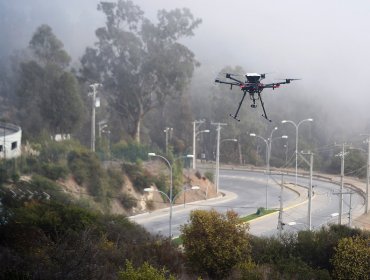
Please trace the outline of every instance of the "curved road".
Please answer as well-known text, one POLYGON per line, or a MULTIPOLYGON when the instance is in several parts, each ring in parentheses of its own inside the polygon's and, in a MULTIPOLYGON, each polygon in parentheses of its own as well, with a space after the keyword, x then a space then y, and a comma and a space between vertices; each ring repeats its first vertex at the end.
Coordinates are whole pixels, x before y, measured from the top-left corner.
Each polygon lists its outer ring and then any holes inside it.
MULTIPOLYGON (((173 207, 172 230, 173 237, 179 235, 181 225, 187 222, 190 211, 197 209, 215 209, 222 212, 232 209, 242 216, 254 213, 260 207, 265 207, 266 203, 266 175, 262 173, 245 171, 227 170, 220 170, 220 192, 224 192, 225 196, 220 198, 206 200, 187 204, 185 208, 181 205, 173 207)), ((339 196, 332 192, 339 192, 339 186, 331 183, 313 180, 315 194, 312 201, 312 227, 314 229, 331 222, 338 223, 338 217, 334 218, 330 215, 339 211, 339 196)), ((300 186, 299 192, 284 187, 283 196, 283 200, 284 208, 289 205, 283 212, 283 221, 286 225, 283 231, 295 231, 307 228, 307 218, 308 214, 307 207, 307 190, 300 186), (288 223, 292 225, 294 221, 295 226, 288 226, 288 223)), ((165 208, 149 213, 145 213, 130 217, 130 219, 142 225, 149 231, 154 234, 168 235, 169 225, 169 209, 165 208)), ((255 220, 250 223, 250 233, 257 235, 272 235, 278 233, 277 228, 278 216, 277 212, 275 213, 255 220)), ((268 208, 279 208, 280 186, 277 184, 281 182, 281 175, 271 175, 267 189, 267 202, 268 208)), ((352 208, 351 212, 353 217, 359 216, 363 212, 364 204, 364 199, 357 193, 353 195, 351 200, 352 208)), ((343 224, 348 223, 348 216, 350 201, 350 195, 344 195, 343 214, 343 224)), ((304 178, 299 178, 298 184, 304 186, 308 186, 309 180, 304 178)), ((289 176, 285 176, 284 182, 290 181, 294 183, 295 177, 289 176)))

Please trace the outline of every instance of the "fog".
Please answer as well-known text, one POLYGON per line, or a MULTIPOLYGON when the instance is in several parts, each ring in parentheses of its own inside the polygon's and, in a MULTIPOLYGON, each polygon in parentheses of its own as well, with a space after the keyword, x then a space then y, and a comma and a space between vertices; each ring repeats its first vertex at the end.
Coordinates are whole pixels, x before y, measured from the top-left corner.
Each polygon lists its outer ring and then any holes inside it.
MULTIPOLYGON (((227 1, 215 0, 138 0, 133 1, 144 10, 146 16, 155 22, 157 10, 188 7, 196 18, 202 18, 202 23, 195 31, 195 36, 187 39, 183 42, 195 53, 202 65, 197 71, 208 71, 210 77, 216 76, 222 67, 240 65, 248 72, 270 72, 269 80, 281 78, 302 78, 302 80, 280 89, 278 94, 283 95, 287 106, 292 106, 289 102, 289 97, 302 96, 313 102, 320 102, 332 119, 344 125, 357 126, 359 130, 364 130, 369 122, 369 114, 367 109, 369 102, 368 77, 370 73, 370 38, 368 34, 370 23, 368 12, 370 8, 370 1, 360 0, 355 2, 334 0, 321 1, 315 0, 306 0, 300 1, 286 0, 278 1, 274 0, 254 1, 231 0, 227 1)), ((95 37, 94 32, 96 28, 104 24, 104 16, 95 9, 99 1, 91 0, 64 1, 60 0, 14 0, 10 1, 0 0, 2 39, 0 45, 0 53, 6 55, 15 49, 26 46, 37 26, 43 23, 49 24, 57 36, 63 41, 66 49, 76 61, 83 54, 85 47, 94 43, 95 37)), ((279 98, 274 98, 273 102, 279 102, 279 98)))

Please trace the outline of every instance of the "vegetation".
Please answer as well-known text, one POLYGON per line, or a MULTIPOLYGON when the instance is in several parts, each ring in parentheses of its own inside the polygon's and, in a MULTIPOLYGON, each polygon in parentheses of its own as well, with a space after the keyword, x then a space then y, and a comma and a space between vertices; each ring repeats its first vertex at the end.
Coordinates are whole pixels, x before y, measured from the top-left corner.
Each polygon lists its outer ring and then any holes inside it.
POLYGON ((103 12, 107 19, 106 26, 97 29, 96 33, 98 41, 95 48, 89 47, 81 60, 82 66, 81 71, 85 79, 92 80, 103 83, 108 96, 108 102, 122 125, 126 126, 127 131, 134 140, 140 143, 140 127, 143 116, 155 107, 162 106, 169 97, 181 95, 185 87, 189 82, 196 64, 193 53, 185 46, 179 42, 181 38, 193 35, 193 30, 199 25, 200 20, 194 18, 188 9, 178 9, 168 12, 163 10, 158 12, 158 21, 156 25, 143 16, 143 11, 131 1, 118 0, 117 3, 107 2, 102 2, 98 5, 98 9, 103 12))
POLYGON ((250 257, 250 249, 249 238, 246 232, 249 226, 245 224, 240 226, 238 216, 234 211, 228 211, 225 215, 219 213, 214 210, 209 211, 195 210, 190 214, 189 223, 181 227, 182 238, 185 251, 185 255, 189 266, 197 272, 204 273, 212 278, 219 279, 224 279, 235 265, 243 260, 248 260, 250 257))
POLYGON ((336 279, 369 279, 370 273, 370 237, 365 238, 357 236, 355 237, 347 237, 340 240, 338 244, 334 249, 335 253, 332 259, 332 263, 334 267, 334 275, 336 279))
POLYGON ((259 217, 261 217, 268 214, 276 212, 278 210, 272 209, 266 209, 262 207, 258 209, 256 213, 251 214, 240 218, 239 221, 242 222, 246 222, 250 221, 259 217))
MULTIPOLYGON (((212 128, 211 122, 226 122, 240 100, 240 93, 225 95, 225 87, 209 87, 215 71, 201 71, 193 77, 195 68, 199 65, 192 51, 182 43, 185 37, 191 37, 200 23, 188 9, 160 10, 155 23, 145 17, 143 11, 131 1, 119 0, 113 2, 100 2, 98 9, 106 19, 105 25, 96 30, 97 42, 92 46, 88 46, 80 62, 72 61, 63 44, 48 24, 42 24, 36 28, 27 45, 7 59, 0 58, 0 120, 16 122, 22 129, 22 143, 27 143, 28 151, 19 159, 0 159, 0 279, 170 279, 202 276, 217 279, 369 279, 369 232, 338 226, 268 238, 248 235, 248 224, 240 224, 240 220, 234 212, 194 211, 188 224, 182 227, 184 252, 168 240, 150 234, 124 217, 109 215, 109 204, 115 198, 128 213, 137 205, 137 199, 128 192, 122 192, 122 186, 131 181, 135 190, 143 194, 144 188, 154 185, 162 192, 169 193, 170 177, 166 166, 156 174, 151 174, 144 166, 149 151, 165 151, 172 168, 174 195, 182 188, 184 161, 176 159, 191 151, 193 120, 205 119, 199 130, 212 128), (98 121, 106 120, 110 131, 109 137, 100 137, 97 149, 110 164, 120 162, 110 167, 87 148, 91 137, 89 83, 102 82, 103 90, 99 93, 103 104, 96 112, 98 121), (65 183, 72 178, 77 185, 77 189, 67 189, 65 183), (55 141, 57 134, 76 140, 55 141), (164 127, 173 127, 173 131, 164 137, 163 132, 164 127)), ((299 138, 300 149, 315 151, 314 169, 332 173, 340 173, 340 158, 335 156, 340 150, 331 143, 355 133, 341 131, 326 118, 327 112, 311 100, 295 97, 289 100, 282 96, 278 102, 272 102, 269 113, 276 120, 287 118, 297 120, 311 116, 318 125, 301 126, 299 138)), ((246 110, 241 122, 233 122, 222 130, 223 139, 238 137, 238 147, 231 143, 222 145, 221 162, 264 165, 265 146, 255 139, 251 140, 249 131, 267 137, 272 127, 251 110, 246 110)), ((294 165, 289 155, 294 155, 294 137, 290 136, 292 127, 280 126, 279 133, 289 135, 285 150, 281 148, 283 144, 277 140, 271 145, 279 145, 280 149, 272 148, 270 166, 287 167, 294 165)), ((349 150, 346 156, 345 175, 364 177, 366 173, 366 156, 359 150, 349 150)), ((206 155, 207 160, 215 160, 216 139, 213 128, 209 133, 200 136, 198 152, 206 155)), ((220 72, 245 73, 244 69, 238 65, 224 67, 220 72)), ((213 173, 195 171, 196 178, 213 180, 213 173)), ((242 219, 244 221, 270 212, 260 208, 257 213, 242 219)), ((150 211, 154 209, 154 200, 147 200, 146 205, 150 211)))
POLYGON ((139 226, 131 223, 128 219, 121 216, 104 215, 81 208, 71 204, 62 204, 55 202, 46 202, 31 201, 31 202, 15 206, 10 203, 3 204, 3 218, 0 224, 0 257, 2 264, 0 279, 156 279, 162 278, 146 278, 144 277, 164 275, 164 266, 171 270, 175 275, 181 271, 180 264, 176 260, 181 260, 180 254, 163 239, 151 236, 139 226), (134 275, 138 278, 126 278, 134 275), (133 265, 140 268, 133 270, 133 265), (125 270, 120 269, 126 264, 125 270))

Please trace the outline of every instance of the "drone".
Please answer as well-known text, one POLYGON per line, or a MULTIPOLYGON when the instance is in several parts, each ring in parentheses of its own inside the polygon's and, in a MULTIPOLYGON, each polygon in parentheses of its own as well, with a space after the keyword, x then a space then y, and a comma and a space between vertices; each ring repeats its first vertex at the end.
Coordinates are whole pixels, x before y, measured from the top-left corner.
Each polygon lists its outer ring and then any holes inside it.
POLYGON ((224 81, 217 79, 214 81, 217 83, 230 85, 230 90, 234 86, 239 86, 243 93, 242 98, 234 115, 230 114, 231 117, 238 121, 241 121, 238 118, 239 111, 246 95, 248 92, 250 98, 252 101, 251 108, 257 108, 256 100, 260 100, 261 105, 263 110, 263 114, 262 117, 271 122, 267 115, 262 98, 261 93, 265 88, 271 88, 273 89, 278 88, 283 84, 288 84, 292 81, 301 79, 285 79, 281 82, 266 84, 260 83, 266 77, 266 73, 262 74, 254 73, 248 73, 244 75, 246 79, 245 82, 235 78, 234 76, 241 76, 237 74, 226 73, 226 79, 228 79, 231 81, 224 81))

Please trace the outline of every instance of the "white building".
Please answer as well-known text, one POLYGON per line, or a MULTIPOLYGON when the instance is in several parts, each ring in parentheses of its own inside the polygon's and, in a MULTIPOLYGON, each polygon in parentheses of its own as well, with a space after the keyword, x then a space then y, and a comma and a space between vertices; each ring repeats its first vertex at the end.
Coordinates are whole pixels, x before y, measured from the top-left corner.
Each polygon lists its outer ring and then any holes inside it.
POLYGON ((8 159, 17 157, 21 155, 21 140, 22 132, 20 127, 12 124, 0 122, 0 158, 3 158, 8 159))

